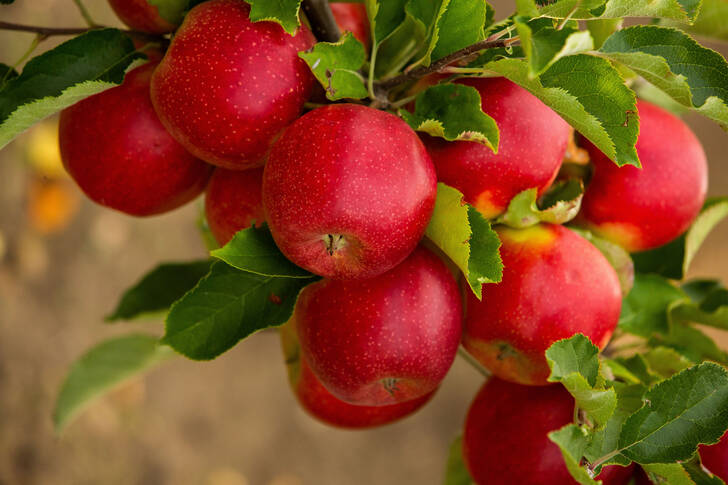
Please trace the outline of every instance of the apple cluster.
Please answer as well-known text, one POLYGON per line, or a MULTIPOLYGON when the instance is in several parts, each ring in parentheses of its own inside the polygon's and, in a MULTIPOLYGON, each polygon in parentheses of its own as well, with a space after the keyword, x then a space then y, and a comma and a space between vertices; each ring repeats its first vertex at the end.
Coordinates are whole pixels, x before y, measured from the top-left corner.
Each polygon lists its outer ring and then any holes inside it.
MULTIPOLYGON (((473 141, 452 141, 417 133, 397 115, 359 103, 332 103, 309 109, 308 100, 321 98, 320 88, 299 53, 317 42, 305 24, 291 37, 276 22, 251 22, 249 5, 241 0, 209 0, 190 10, 180 27, 167 22, 144 0, 109 0, 121 19, 135 29, 157 34, 176 31, 168 50, 128 73, 122 85, 86 99, 63 111, 60 121, 60 144, 64 165, 81 189, 95 202, 130 215, 147 216, 173 210, 205 192, 205 214, 210 230, 221 246, 250 225, 266 223, 280 251, 294 263, 323 278, 301 291, 291 320, 280 331, 292 387, 303 408, 321 421, 344 428, 367 428, 393 422, 417 411, 433 397, 452 364, 460 346, 493 375, 474 399, 465 423, 463 455, 473 479, 480 484, 574 484, 558 449, 546 435, 573 420, 574 400, 562 386, 548 383, 549 368, 543 352, 553 343, 581 332, 602 350, 609 342, 620 315, 622 296, 618 275, 605 256, 585 238, 563 225, 539 224, 521 230, 496 224, 504 270, 501 283, 484 285, 481 299, 471 292, 450 260, 423 236, 434 209, 438 181, 454 187, 487 219, 498 220, 516 194, 535 187, 541 196, 560 174, 565 154, 574 137, 572 128, 538 98, 505 78, 471 78, 454 81, 476 88, 484 111, 496 121, 501 134, 498 152, 473 141)), ((695 219, 705 199, 707 180, 706 157, 696 137, 679 118, 642 100, 638 105, 641 130, 636 148, 643 167, 619 167, 585 140, 592 167, 576 224, 633 252, 660 247, 682 234, 695 219)), ((332 10, 340 26, 368 46, 369 26, 363 4, 333 3, 332 10)), ((714 473, 728 475, 728 445, 702 450, 714 473)), ((608 466, 599 477, 606 484, 627 484, 634 474, 630 467, 608 466)))

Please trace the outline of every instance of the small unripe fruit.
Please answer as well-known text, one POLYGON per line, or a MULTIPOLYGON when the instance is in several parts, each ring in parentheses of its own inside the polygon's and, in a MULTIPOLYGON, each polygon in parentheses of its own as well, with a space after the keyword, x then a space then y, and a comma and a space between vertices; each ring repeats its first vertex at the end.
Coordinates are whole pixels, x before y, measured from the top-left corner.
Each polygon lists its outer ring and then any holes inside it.
POLYGON ((211 0, 195 7, 188 13, 152 80, 152 100, 161 120, 173 136, 191 152, 207 162, 230 169, 244 169, 262 165, 273 141, 287 125, 298 117, 311 92, 314 79, 306 63, 298 57, 298 52, 308 49, 314 42, 313 36, 305 26, 301 26, 295 36, 290 36, 276 22, 252 22, 249 17, 250 6, 242 0, 211 0))
POLYGON ((339 279, 369 278, 383 273, 401 262, 418 244, 432 215, 436 193, 435 171, 422 143, 412 129, 398 117, 380 110, 353 104, 336 104, 313 110, 294 122, 274 145, 264 171, 263 184, 263 203, 270 230, 279 248, 294 263, 318 275, 339 279))
POLYGON ((407 259, 390 271, 371 279, 352 281, 323 280, 306 287, 299 296, 294 313, 302 351, 314 373, 330 393, 349 404, 376 406, 400 403, 426 395, 437 388, 452 364, 460 340, 462 312, 458 286, 444 263, 428 250, 420 246, 407 259))
POLYGON ((591 144, 587 145, 594 167, 594 173, 585 193, 579 218, 593 232, 620 245, 632 252, 650 249, 664 245, 685 232, 698 214, 705 199, 707 188, 707 161, 700 142, 684 122, 669 112, 644 101, 638 101, 637 105, 640 119, 640 132, 636 147, 642 165, 641 169, 631 166, 619 167, 591 144))
POLYGON ((497 231, 502 243, 500 251, 504 267, 502 281, 497 284, 483 285, 482 300, 478 300, 471 292, 467 292, 466 316, 463 343, 468 352, 500 378, 523 384, 545 385, 550 372, 544 353, 554 342, 582 333, 601 349, 606 346, 617 324, 621 308, 621 292, 617 274, 602 253, 583 237, 560 225, 541 224, 522 230, 498 227, 497 231))
POLYGON ((538 188, 539 194, 543 193, 551 184, 559 171, 571 133, 571 127, 552 110, 532 94, 505 78, 460 79, 457 83, 476 88, 481 96, 482 110, 496 121, 500 134, 500 141, 497 155, 488 147, 479 143, 468 141, 449 142, 443 139, 427 136, 423 137, 436 168, 438 179, 462 192, 465 200, 476 208, 487 218, 493 218, 503 213, 514 196, 527 189, 538 188))
POLYGON ((221 168, 216 168, 207 187, 205 195, 205 215, 210 230, 218 243, 222 246, 229 242, 238 231, 248 228, 254 223, 259 226, 265 221, 261 193, 263 169, 259 168, 240 171, 234 171, 221 168))
POLYGON ((89 198, 100 204, 134 216, 146 216, 167 212, 184 204, 199 195, 205 187, 213 167, 197 159, 172 138, 162 125, 154 111, 149 96, 150 79, 156 64, 148 63, 127 74, 122 85, 87 98, 64 110, 60 115, 59 134, 61 154, 65 168, 89 198))

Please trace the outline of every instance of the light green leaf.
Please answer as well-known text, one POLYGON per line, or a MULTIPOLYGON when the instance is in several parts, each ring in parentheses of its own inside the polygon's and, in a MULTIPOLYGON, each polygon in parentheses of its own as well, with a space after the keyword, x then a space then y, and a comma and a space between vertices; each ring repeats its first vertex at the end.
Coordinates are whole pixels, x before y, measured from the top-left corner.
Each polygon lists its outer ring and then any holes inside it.
POLYGON ((662 17, 688 21, 694 20, 698 12, 700 0, 558 0, 541 8, 541 15, 558 18, 569 17, 575 19, 610 18, 635 17, 662 17))
POLYGON ((299 12, 301 0, 244 0, 251 5, 250 14, 250 18, 253 22, 264 21, 272 21, 277 23, 282 26, 287 33, 294 35, 300 24, 299 19, 299 12))
POLYGON ((488 221, 474 208, 463 202, 463 195, 455 189, 439 182, 434 214, 426 230, 426 236, 442 250, 463 272, 474 294, 481 299, 482 284, 501 282, 503 266, 499 251, 500 240, 488 221))
POLYGON ((156 7, 159 14, 166 21, 173 25, 177 25, 181 24, 185 12, 188 8, 189 0, 147 0, 149 4, 156 7))
POLYGON ((239 231, 224 247, 211 251, 211 255, 240 270, 264 276, 284 278, 313 278, 314 275, 290 262, 280 251, 275 243, 268 227, 265 225, 259 228, 252 227, 239 231))
POLYGON ((625 421, 619 440, 619 446, 622 454, 639 463, 667 463, 689 459, 696 452, 698 444, 703 443, 709 444, 716 443, 728 427, 728 372, 722 366, 707 362, 681 372, 668 379, 653 386, 645 396, 645 405, 625 421))
POLYGON ((166 263, 158 266, 148 273, 139 281, 125 292, 116 308, 105 320, 109 321, 128 320, 168 310, 170 306, 198 283, 200 279, 208 273, 212 262, 211 260, 203 260, 183 263, 166 263))
POLYGON ((534 188, 528 189, 518 194, 510 201, 507 211, 496 221, 515 228, 525 228, 543 222, 558 224, 563 224, 573 219, 577 214, 580 208, 584 190, 582 181, 575 178, 555 183, 541 199, 541 203, 537 205, 538 189, 534 188))
POLYGON ((463 460, 462 449, 462 437, 458 436, 450 446, 443 485, 473 485, 473 481, 467 469, 463 460))
POLYGON ((595 49, 599 49, 607 38, 613 34, 616 30, 620 29, 623 23, 623 18, 615 18, 613 19, 600 19, 592 20, 586 23, 586 26, 592 37, 594 46, 595 49))
POLYGON ((654 347, 644 354, 644 358, 652 371, 664 378, 668 378, 677 373, 692 366, 692 362, 672 348, 664 347, 654 347))
POLYGON ((209 273, 189 292, 172 306, 166 320, 165 335, 162 341, 190 359, 197 360, 210 360, 230 349, 242 339, 260 330, 285 323, 291 314, 300 290, 315 280, 302 278, 285 278, 265 276, 239 270, 220 261, 213 264, 209 273))
POLYGON ((689 474, 681 464, 677 463, 654 463, 650 464, 644 464, 642 467, 648 475, 648 476, 653 483, 663 483, 671 485, 695 485, 695 482, 691 479, 689 474))
POLYGON ((648 26, 634 26, 619 31, 608 38, 600 49, 600 53, 615 61, 623 64, 663 91, 682 105, 693 108, 705 115, 724 125, 728 125, 728 64, 722 56, 713 50, 702 47, 685 33, 675 29, 652 25, 648 26))
POLYGON ((527 21, 521 21, 517 16, 515 22, 524 52, 529 64, 529 77, 534 78, 542 73, 562 57, 592 50, 594 47, 593 40, 589 31, 580 31, 577 26, 564 26, 561 30, 556 29, 552 19, 546 18, 538 18, 527 21))
POLYGON ((692 25, 682 22, 677 22, 667 19, 663 19, 661 23, 670 26, 676 26, 690 33, 711 38, 723 40, 728 40, 728 25, 725 21, 728 16, 728 1, 724 0, 703 0, 700 9, 697 19, 692 25))
POLYGON ((586 432, 576 425, 572 423, 556 431, 549 432, 548 436, 551 441, 558 445, 562 453, 567 469, 576 482, 582 485, 594 485, 601 483, 594 480, 589 474, 586 469, 579 465, 589 443, 589 438, 586 432))
POLYGON ((16 136, 37 122, 85 98, 120 84, 123 80, 125 71, 141 54, 135 51, 132 41, 127 35, 116 29, 103 29, 92 31, 72 39, 47 52, 30 60, 20 75, 7 82, 0 91, 0 150, 16 136))
POLYGON ((337 100, 346 98, 359 99, 365 98, 368 94, 364 78, 359 72, 367 58, 364 46, 347 31, 337 43, 318 42, 310 51, 300 52, 298 56, 306 61, 317 79, 325 89, 327 98, 331 100, 337 100))
POLYGON ((636 115, 635 94, 627 87, 619 73, 607 60, 584 54, 579 54, 562 58, 555 63, 538 79, 530 79, 528 75, 528 65, 524 60, 514 59, 500 59, 486 64, 483 68, 500 74, 527 89, 555 111, 610 158, 620 165, 630 164, 639 166, 639 161, 634 146, 637 139, 639 121, 636 115))
POLYGON ((430 87, 418 95, 415 106, 415 112, 411 113, 405 110, 400 110, 400 115, 414 130, 424 132, 450 141, 457 140, 464 140, 478 142, 488 146, 496 153, 499 141, 499 134, 497 126, 493 119, 482 111, 480 95, 476 89, 470 86, 448 83, 430 87))
POLYGON ((54 427, 58 433, 95 399, 101 396, 130 378, 140 374, 174 354, 170 348, 158 344, 157 338, 146 335, 128 335, 103 342, 90 350, 73 364, 63 384, 57 399, 53 416, 54 427))

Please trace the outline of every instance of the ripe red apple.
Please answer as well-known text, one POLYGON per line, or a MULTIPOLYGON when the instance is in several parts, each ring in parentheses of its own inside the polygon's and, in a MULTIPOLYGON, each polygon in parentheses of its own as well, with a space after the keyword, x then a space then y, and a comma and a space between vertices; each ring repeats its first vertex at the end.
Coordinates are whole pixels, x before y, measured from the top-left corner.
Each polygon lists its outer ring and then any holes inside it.
POLYGON ((392 268, 410 254, 423 235, 432 213, 436 194, 435 172, 429 157, 414 131, 401 119, 386 112, 355 104, 336 104, 312 110, 292 124, 275 144, 265 167, 263 179, 263 201, 267 221, 278 247, 291 261, 318 275, 340 279, 364 278, 376 276, 392 268))
POLYGON ((728 481, 728 432, 726 432, 717 444, 709 446, 701 445, 699 448, 699 452, 702 463, 704 467, 724 481, 728 481))
POLYGON ((249 227, 255 222, 257 226, 261 225, 265 220, 262 204, 262 197, 261 193, 263 169, 257 168, 240 171, 234 171, 221 168, 216 168, 207 187, 205 195, 205 214, 210 230, 217 241, 222 247, 239 231, 249 227))
POLYGON ((299 296, 294 312, 302 352, 315 375, 335 397, 352 404, 374 406, 400 403, 426 395, 437 388, 453 362, 461 334, 462 311, 458 286, 444 263, 426 248, 418 247, 407 259, 390 271, 371 279, 354 281, 323 280, 306 287, 299 296))
POLYGON ((431 399, 435 391, 415 399, 400 403, 381 406, 360 406, 347 403, 339 399, 330 393, 313 373, 302 354, 296 333, 295 323, 293 319, 280 328, 281 341, 286 362, 289 379, 292 389, 302 407, 308 414, 326 424, 337 427, 352 429, 365 429, 385 425, 401 419, 415 412, 431 399))
MULTIPOLYGON (((136 30, 153 34, 163 34, 172 32, 178 27, 162 17, 157 6, 150 4, 148 0, 108 0, 111 7, 122 22, 131 28, 136 30)), ((168 10, 181 18, 183 12, 187 7, 188 2, 185 0, 173 0, 164 2, 168 10)))
POLYGON ((190 11, 173 39, 169 49, 152 80, 152 100, 161 120, 173 136, 192 153, 210 163, 231 169, 244 169, 262 165, 273 141, 287 125, 297 118, 311 92, 314 80, 306 63, 297 54, 314 44, 314 37, 304 25, 291 37, 275 22, 251 22, 249 16, 250 6, 242 0, 211 0, 197 6, 190 11))
POLYGON ((370 26, 366 11, 366 6, 362 3, 331 3, 330 6, 337 24, 342 32, 348 31, 352 33, 354 37, 364 45, 367 51, 370 45, 370 26))
POLYGON ((423 136, 428 151, 436 167, 438 180, 456 188, 464 194, 465 200, 476 208, 487 218, 493 218, 503 213, 514 196, 525 190, 537 187, 540 195, 550 186, 559 171, 571 133, 571 127, 552 110, 529 92, 505 78, 458 79, 457 83, 474 87, 480 92, 482 109, 496 121, 500 132, 500 142, 497 155, 485 145, 469 141, 449 142, 440 138, 423 136))
MULTIPOLYGON (((569 474, 558 446, 549 440, 548 433, 559 429, 573 421, 575 403, 571 395, 560 385, 536 387, 518 385, 492 377, 481 389, 472 403, 466 418, 463 440, 463 459, 475 483, 479 485, 513 485, 517 484, 568 485, 577 483, 569 474)), ((628 483, 634 468, 611 465, 603 468, 597 479, 605 485, 622 485, 628 483)))
POLYGON ((591 230, 601 236, 621 245, 631 252, 650 249, 666 244, 684 232, 699 213, 705 199, 707 187, 707 164, 705 154, 699 141, 684 122, 669 112, 644 101, 638 101, 637 105, 640 119, 640 132, 636 147, 643 169, 632 166, 618 167, 591 144, 587 145, 593 164, 594 172, 583 199, 580 220, 591 230))
POLYGON ((147 216, 170 211, 193 199, 203 191, 213 168, 195 158, 170 136, 155 114, 149 96, 150 79, 156 64, 148 63, 129 72, 121 85, 85 99, 64 110, 60 115, 59 136, 62 160, 67 171, 89 198, 102 205, 136 216, 147 216))
POLYGON ((500 378, 527 385, 545 385, 550 371, 543 353, 556 341, 581 333, 590 338, 595 345, 605 348, 617 324, 621 308, 621 292, 617 274, 599 250, 578 234, 560 225, 543 224, 520 230, 503 227, 496 228, 502 242, 501 255, 504 266, 502 283, 483 286, 482 301, 468 291, 463 344, 470 354, 500 378))

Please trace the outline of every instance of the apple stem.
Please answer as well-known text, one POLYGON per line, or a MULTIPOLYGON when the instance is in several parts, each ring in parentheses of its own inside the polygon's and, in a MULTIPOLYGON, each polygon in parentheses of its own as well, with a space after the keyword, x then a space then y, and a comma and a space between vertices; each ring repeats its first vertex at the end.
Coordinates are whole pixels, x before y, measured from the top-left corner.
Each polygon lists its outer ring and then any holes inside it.
POLYGON ((487 378, 491 377, 492 373, 486 368, 478 361, 474 357, 470 355, 464 347, 460 346, 458 349, 458 355, 466 361, 480 373, 487 378))
POLYGON ((324 42, 337 42, 341 36, 340 31, 327 0, 303 0, 301 5, 311 27, 311 29, 317 39, 324 42))

